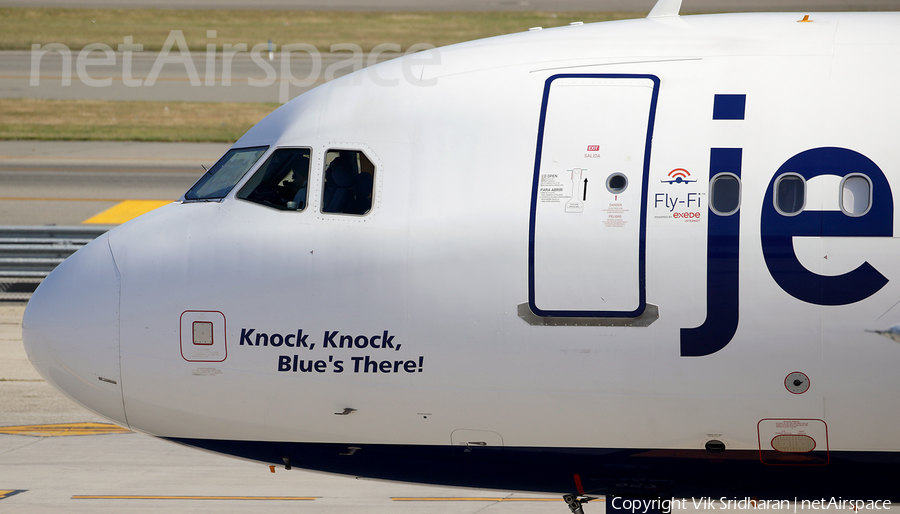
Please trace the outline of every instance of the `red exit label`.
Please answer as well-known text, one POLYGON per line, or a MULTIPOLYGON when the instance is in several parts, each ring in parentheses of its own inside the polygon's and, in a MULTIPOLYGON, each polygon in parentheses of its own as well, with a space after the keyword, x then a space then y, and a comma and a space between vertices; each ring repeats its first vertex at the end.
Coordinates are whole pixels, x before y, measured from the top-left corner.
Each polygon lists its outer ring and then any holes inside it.
POLYGON ((595 152, 600 150, 600 146, 598 145, 588 145, 587 147, 587 151, 593 151, 595 152))

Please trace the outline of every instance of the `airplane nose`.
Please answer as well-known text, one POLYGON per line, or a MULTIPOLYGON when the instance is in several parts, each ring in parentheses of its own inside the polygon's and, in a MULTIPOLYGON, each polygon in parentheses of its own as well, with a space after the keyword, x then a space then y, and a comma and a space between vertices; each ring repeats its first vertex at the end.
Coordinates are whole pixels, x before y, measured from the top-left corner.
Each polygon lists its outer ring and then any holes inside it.
POLYGON ((119 307, 120 285, 119 275, 108 240, 105 234, 77 252, 62 263, 40 284, 27 305, 23 320, 23 340, 28 357, 35 368, 50 384, 83 406, 122 425, 127 425, 123 402, 119 361, 119 307))

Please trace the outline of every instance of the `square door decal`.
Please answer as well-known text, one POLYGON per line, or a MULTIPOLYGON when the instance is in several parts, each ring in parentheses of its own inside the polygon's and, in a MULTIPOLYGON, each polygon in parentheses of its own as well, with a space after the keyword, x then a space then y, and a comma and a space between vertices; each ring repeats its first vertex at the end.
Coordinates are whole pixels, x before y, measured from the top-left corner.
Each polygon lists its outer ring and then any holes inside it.
POLYGON ((181 354, 185 360, 191 362, 222 362, 227 358, 226 329, 226 323, 224 314, 218 311, 186 311, 181 315, 180 326, 181 354))

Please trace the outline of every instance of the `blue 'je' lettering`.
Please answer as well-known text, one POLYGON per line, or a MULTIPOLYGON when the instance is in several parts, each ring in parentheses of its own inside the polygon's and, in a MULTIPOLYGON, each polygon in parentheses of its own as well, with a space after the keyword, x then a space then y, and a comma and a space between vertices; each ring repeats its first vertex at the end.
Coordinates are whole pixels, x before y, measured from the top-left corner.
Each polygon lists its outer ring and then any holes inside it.
MULTIPOLYGON (((793 245, 793 236, 829 237, 893 237, 893 200, 890 186, 882 170, 872 160, 857 152, 842 148, 827 147, 808 150, 793 156, 779 168, 770 182, 764 198, 761 217, 761 243, 767 269, 777 284, 788 294, 807 303, 830 306, 851 304, 868 298, 885 286, 889 280, 867 262, 847 273, 836 276, 823 276, 809 271, 797 259, 793 245), (806 209, 795 215, 779 213, 775 207, 775 184, 784 173, 799 173, 806 181, 822 175, 845 177, 853 172, 863 174, 871 180, 872 198, 869 210, 861 216, 851 216, 841 211, 826 211, 806 209)), ((739 285, 740 211, 726 216, 719 215, 709 209, 707 246, 707 318, 700 327, 681 330, 681 356, 706 356, 721 350, 733 339, 739 323, 739 285)), ((742 151, 738 148, 714 148, 710 155, 710 182, 719 173, 730 172, 740 177, 742 151)), ((743 120, 745 111, 746 95, 715 95, 713 120, 743 120)))
MULTIPOLYGON (((707 318, 700 327, 681 330, 681 356, 705 356, 719 351, 729 343, 736 332, 739 320, 739 275, 740 211, 725 215, 716 214, 710 207, 709 214, 707 245, 707 318)), ((709 178, 711 184, 716 175, 723 173, 732 173, 740 179, 742 166, 742 148, 712 148, 710 154, 710 169, 709 178)), ((743 120, 745 115, 746 95, 714 95, 713 120, 743 120)))
MULTIPOLYGON (((721 349, 731 341, 737 329, 739 318, 739 250, 740 210, 729 215, 721 215, 709 209, 707 257, 707 318, 700 327, 681 330, 681 356, 703 356, 711 354, 721 349)), ((742 163, 742 148, 713 148, 710 155, 710 183, 719 173, 731 173, 740 178, 742 163)))
POLYGON ((783 164, 769 183, 761 215, 761 241, 766 264, 772 277, 785 292, 802 301, 818 305, 847 305, 868 298, 887 284, 888 280, 866 261, 854 270, 839 276, 822 276, 807 270, 798 260, 794 251, 792 237, 799 236, 843 237, 893 237, 893 200, 889 184, 882 170, 873 162, 862 154, 844 148, 816 148, 798 154, 783 164), (774 189, 777 179, 786 172, 797 173, 807 180, 823 175, 835 175, 844 177, 851 173, 865 174, 872 182, 872 202, 869 211, 861 216, 850 216, 841 211, 805 210, 794 216, 784 215, 776 211, 774 203, 774 189))

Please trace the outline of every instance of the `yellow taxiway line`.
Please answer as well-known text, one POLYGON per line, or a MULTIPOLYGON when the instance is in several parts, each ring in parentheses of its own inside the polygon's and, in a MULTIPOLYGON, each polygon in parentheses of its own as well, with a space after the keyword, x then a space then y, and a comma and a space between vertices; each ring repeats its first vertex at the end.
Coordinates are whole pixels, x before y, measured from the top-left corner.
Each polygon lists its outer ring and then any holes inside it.
POLYGON ((33 425, 0 427, 0 434, 15 435, 21 435, 43 437, 66 436, 95 435, 122 433, 131 433, 126 429, 113 424, 103 423, 95 423, 87 422, 85 423, 51 424, 45 425, 33 425))
POLYGON ((114 206, 82 222, 82 224, 97 224, 112 225, 121 224, 160 207, 173 203, 173 200, 136 200, 105 198, 49 198, 33 197, 29 198, 21 197, 0 197, 0 201, 79 202, 116 202, 114 206))
POLYGON ((173 203, 171 200, 126 200, 82 222, 82 224, 101 224, 106 225, 121 224, 160 207, 173 203))

